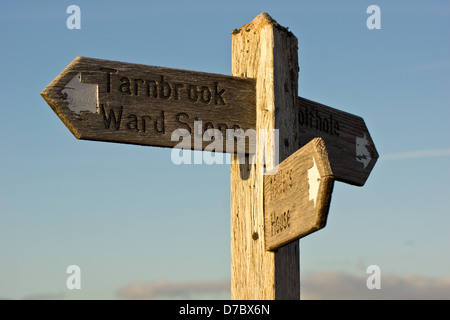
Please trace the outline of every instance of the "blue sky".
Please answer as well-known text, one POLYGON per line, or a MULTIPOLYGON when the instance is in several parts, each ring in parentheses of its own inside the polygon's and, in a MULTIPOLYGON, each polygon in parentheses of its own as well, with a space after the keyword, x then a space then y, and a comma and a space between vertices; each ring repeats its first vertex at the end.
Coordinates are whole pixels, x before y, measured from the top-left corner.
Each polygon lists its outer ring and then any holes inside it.
POLYGON ((450 80, 450 4, 444 1, 203 1, 35 1, 3 1, 0 11, 0 73, 0 134, 0 271, 0 298, 112 299, 133 297, 156 298, 229 298, 230 260, 230 165, 173 165, 169 149, 76 140, 39 94, 76 56, 81 56, 231 75, 231 32, 265 11, 299 38, 299 95, 363 117, 381 156, 364 187, 357 187, 336 182, 326 228, 299 241, 303 298, 402 298, 426 297, 450 298, 450 192, 450 125, 450 80), (380 265, 382 289, 373 291, 365 288, 367 266, 380 265), (73 264, 80 265, 82 289, 68 291, 66 267, 73 264), (81 30, 68 30, 66 8, 73 3, 81 8, 81 30), (366 8, 373 3, 381 8, 381 30, 368 30, 366 8))

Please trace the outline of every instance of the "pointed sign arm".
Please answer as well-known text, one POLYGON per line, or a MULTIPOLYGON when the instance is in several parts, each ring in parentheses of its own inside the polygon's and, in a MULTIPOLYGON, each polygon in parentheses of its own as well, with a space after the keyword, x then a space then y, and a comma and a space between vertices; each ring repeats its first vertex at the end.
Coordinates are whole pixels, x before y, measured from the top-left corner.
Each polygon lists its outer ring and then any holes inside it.
POLYGON ((298 136, 300 147, 303 146, 316 137, 321 137, 327 146, 329 157, 331 167, 336 180, 358 186, 364 185, 374 166, 378 158, 378 153, 363 118, 325 105, 302 97, 297 97, 298 136))
POLYGON ((266 250, 274 250, 284 245, 325 227, 334 183, 334 176, 328 158, 328 154, 323 138, 315 138, 285 160, 274 170, 275 174, 271 175, 270 172, 264 176, 264 192, 265 240, 266 250))

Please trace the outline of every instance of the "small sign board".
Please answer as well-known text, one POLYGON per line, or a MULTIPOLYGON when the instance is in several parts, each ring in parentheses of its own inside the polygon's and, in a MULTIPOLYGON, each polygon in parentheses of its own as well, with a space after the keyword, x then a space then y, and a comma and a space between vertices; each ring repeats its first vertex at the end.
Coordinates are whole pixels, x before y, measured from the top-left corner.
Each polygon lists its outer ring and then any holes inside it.
POLYGON ((321 137, 325 142, 328 151, 331 167, 336 180, 354 185, 361 186, 365 183, 379 156, 363 119, 352 114, 300 97, 297 98, 298 115, 298 137, 301 147, 316 137, 321 137))
POLYGON ((284 245, 325 227, 334 183, 334 178, 328 158, 328 154, 323 139, 315 138, 281 163, 275 170, 276 174, 271 175, 269 171, 264 177, 264 192, 265 246, 267 250, 274 250, 284 245))
POLYGON ((41 94, 54 111, 77 138, 82 139, 165 147, 182 147, 188 149, 203 150, 219 137, 209 128, 221 133, 223 141, 222 149, 214 151, 235 152, 226 148, 226 141, 235 138, 229 135, 233 132, 244 132, 249 129, 254 129, 256 121, 255 94, 255 79, 127 63, 82 57, 77 57, 41 94), (189 141, 180 144, 183 138, 189 141))

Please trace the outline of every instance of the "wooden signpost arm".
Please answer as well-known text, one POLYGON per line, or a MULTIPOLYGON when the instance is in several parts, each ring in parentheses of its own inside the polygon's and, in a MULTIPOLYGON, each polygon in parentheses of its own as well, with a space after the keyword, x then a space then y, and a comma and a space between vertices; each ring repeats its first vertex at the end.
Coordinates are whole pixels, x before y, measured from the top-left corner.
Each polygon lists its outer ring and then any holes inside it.
POLYGON ((235 76, 256 78, 256 128, 257 136, 261 133, 260 129, 270 130, 279 129, 279 143, 270 140, 265 144, 257 143, 257 154, 261 154, 261 148, 264 148, 265 159, 259 159, 253 164, 240 164, 235 161, 231 167, 231 299, 300 299, 299 241, 295 241, 273 252, 266 251, 264 243, 263 173, 276 165, 273 160, 276 152, 275 147, 279 148, 279 163, 298 150, 297 127, 298 64, 298 42, 296 37, 285 28, 281 26, 266 13, 262 13, 248 24, 233 32, 232 43, 232 74, 235 76))

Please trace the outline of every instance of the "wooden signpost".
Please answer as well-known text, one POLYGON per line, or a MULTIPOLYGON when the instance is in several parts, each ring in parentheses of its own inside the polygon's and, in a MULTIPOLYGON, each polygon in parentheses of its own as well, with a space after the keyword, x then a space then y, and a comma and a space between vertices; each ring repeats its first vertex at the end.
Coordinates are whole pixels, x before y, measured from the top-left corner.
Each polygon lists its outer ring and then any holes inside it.
POLYGON ((222 152, 231 152, 234 160, 231 166, 231 299, 300 299, 299 243, 298 239, 325 226, 334 180, 361 186, 365 183, 379 156, 362 118, 298 97, 298 42, 296 37, 264 12, 251 22, 232 32, 232 76, 182 70, 80 57, 76 58, 41 94, 54 111, 77 138, 84 139, 153 146, 205 150, 219 135, 205 139, 205 135, 212 129, 221 134, 222 152), (257 134, 253 144, 247 142, 244 150, 229 147, 228 143, 241 139, 240 134, 249 130, 257 134), (260 139, 263 132, 278 132, 265 140, 260 139), (181 145, 179 139, 187 136, 189 142, 181 145), (261 153, 264 159, 250 161, 261 153), (246 162, 238 162, 238 156, 246 162))

